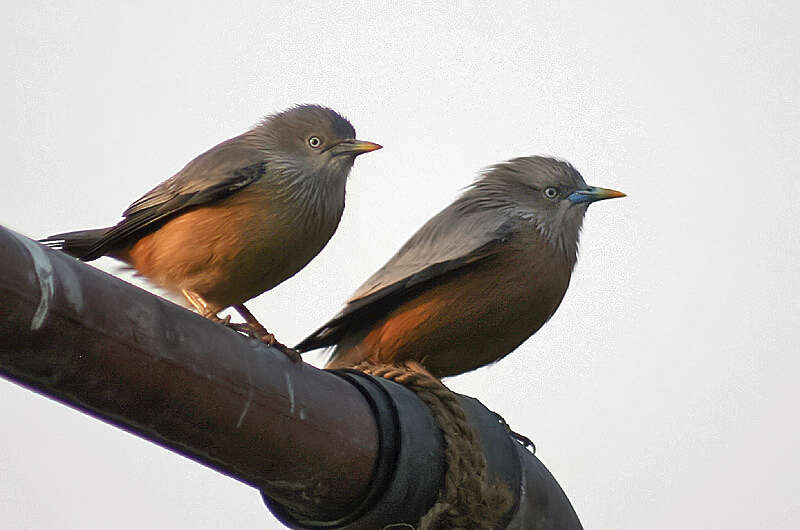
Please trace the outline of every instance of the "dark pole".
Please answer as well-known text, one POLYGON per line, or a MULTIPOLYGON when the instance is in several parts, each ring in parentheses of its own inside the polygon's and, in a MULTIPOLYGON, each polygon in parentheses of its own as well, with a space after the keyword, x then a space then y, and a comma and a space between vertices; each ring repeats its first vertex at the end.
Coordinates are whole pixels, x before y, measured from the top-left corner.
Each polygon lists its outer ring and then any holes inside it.
MULTIPOLYGON (((293 364, 286 356, 257 342, 0 226, 0 375, 206 465, 261 490, 270 509, 284 522, 298 528, 380 528, 415 523, 433 504, 445 481, 444 442, 429 410, 413 392, 396 383, 358 373, 321 371, 303 363, 293 364)), ((492 481, 503 481, 515 500, 497 527, 545 530, 577 530, 582 527, 567 497, 541 462, 518 443, 497 416, 472 398, 457 397, 478 435, 492 481)))
POLYGON ((302 363, 295 365, 282 354, 98 270, 0 227, 0 375, 255 486, 286 507, 300 508, 311 517, 335 518, 361 499, 370 482, 378 449, 377 428, 369 405, 360 392, 341 378, 302 363))

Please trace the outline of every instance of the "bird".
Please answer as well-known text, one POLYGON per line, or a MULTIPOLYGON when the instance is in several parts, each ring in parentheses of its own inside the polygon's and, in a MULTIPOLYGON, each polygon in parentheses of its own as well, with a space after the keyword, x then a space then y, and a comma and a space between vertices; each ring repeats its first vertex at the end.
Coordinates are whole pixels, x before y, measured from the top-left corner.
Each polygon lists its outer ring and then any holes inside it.
POLYGON ((325 347, 332 348, 325 369, 346 368, 365 362, 376 364, 418 363, 429 375, 440 378, 461 374, 502 359, 537 331, 554 315, 565 294, 577 259, 579 235, 587 207, 595 201, 626 196, 619 191, 587 185, 578 170, 564 160, 542 156, 517 157, 486 168, 458 198, 423 225, 388 262, 359 287, 338 314, 294 347, 299 353, 325 347))
POLYGON ((250 130, 222 142, 193 159, 177 173, 136 200, 123 212, 121 221, 110 227, 61 233, 39 241, 87 262, 106 255, 121 261, 166 291, 181 295, 199 314, 289 351, 265 329, 243 303, 271 289, 298 272, 322 250, 337 229, 345 204, 345 185, 356 156, 382 148, 379 144, 356 139, 353 125, 335 110, 319 105, 299 105, 267 116, 250 130), (246 324, 230 324, 230 317, 221 320, 217 313, 231 306, 246 320, 246 324))

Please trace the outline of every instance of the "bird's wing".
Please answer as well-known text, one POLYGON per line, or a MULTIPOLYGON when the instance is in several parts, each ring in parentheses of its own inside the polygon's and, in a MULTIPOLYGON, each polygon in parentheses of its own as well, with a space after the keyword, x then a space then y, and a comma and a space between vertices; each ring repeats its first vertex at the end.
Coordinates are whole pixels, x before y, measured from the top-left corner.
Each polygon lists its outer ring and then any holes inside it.
POLYGON ((505 215, 500 215, 497 210, 476 208, 467 211, 458 202, 451 205, 430 220, 379 270, 372 276, 353 294, 342 311, 297 346, 300 352, 332 345, 355 323, 364 321, 363 317, 369 313, 371 319, 390 310, 413 288, 424 288, 423 284, 442 277, 458 269, 481 260, 496 253, 502 243, 508 240, 516 224, 505 215))
POLYGON ((144 236, 168 218, 189 208, 221 199, 247 186, 260 178, 265 172, 263 153, 242 141, 239 136, 221 144, 198 156, 175 175, 148 192, 129 206, 123 214, 123 220, 106 232, 81 258, 91 260, 130 241, 144 236))

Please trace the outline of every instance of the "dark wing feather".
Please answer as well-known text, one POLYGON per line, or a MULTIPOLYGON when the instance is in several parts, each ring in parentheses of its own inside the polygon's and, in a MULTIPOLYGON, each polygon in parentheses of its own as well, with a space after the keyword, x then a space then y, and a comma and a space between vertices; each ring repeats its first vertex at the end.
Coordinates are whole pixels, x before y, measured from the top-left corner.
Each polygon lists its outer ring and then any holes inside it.
POLYGON ((351 328, 367 324, 388 312, 409 295, 429 285, 451 273, 495 254, 503 242, 507 241, 513 232, 515 223, 495 210, 481 209, 464 210, 463 205, 456 202, 430 220, 378 271, 357 290, 340 313, 296 346, 297 351, 306 351, 333 345, 351 328))
POLYGON ((123 213, 124 219, 105 233, 81 258, 88 261, 122 246, 151 232, 169 218, 189 208, 219 200, 247 186, 262 177, 265 171, 263 153, 245 144, 243 135, 225 142, 204 153, 192 161, 178 173, 152 190, 136 201, 123 213))

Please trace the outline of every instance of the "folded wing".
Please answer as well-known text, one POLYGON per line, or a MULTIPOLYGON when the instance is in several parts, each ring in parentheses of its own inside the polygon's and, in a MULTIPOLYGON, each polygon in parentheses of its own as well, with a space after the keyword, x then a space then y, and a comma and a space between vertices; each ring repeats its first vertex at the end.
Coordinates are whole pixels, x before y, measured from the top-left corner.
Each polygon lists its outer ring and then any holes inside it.
POLYGON ((190 208, 219 200, 253 183, 264 175, 265 166, 263 153, 251 145, 243 135, 222 143, 197 157, 171 178, 151 190, 128 207, 123 214, 123 220, 111 228, 72 232, 50 236, 42 241, 56 248, 73 249, 72 254, 86 261, 95 259, 109 252, 127 245, 151 232, 168 219, 190 208))
POLYGON ((512 233, 515 224, 506 217, 498 215, 497 211, 470 205, 456 201, 427 222, 385 265, 368 279, 353 295, 340 313, 297 345, 297 351, 306 351, 333 345, 350 329, 363 326, 379 318, 413 293, 430 285, 455 271, 493 255, 512 233))

